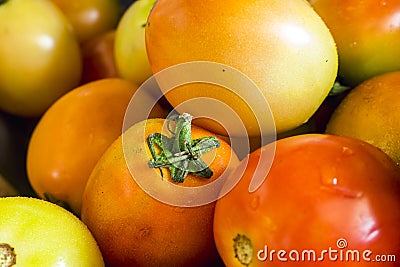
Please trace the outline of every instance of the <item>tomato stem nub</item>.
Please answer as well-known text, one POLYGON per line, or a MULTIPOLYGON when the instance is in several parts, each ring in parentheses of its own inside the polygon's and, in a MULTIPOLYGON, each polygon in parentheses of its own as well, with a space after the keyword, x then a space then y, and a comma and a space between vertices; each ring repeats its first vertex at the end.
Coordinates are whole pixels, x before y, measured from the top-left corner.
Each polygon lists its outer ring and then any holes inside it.
POLYGON ((183 182, 187 175, 191 173, 204 178, 210 178, 213 174, 212 170, 207 165, 200 157, 204 154, 219 147, 220 145, 219 140, 213 136, 204 137, 193 140, 191 136, 191 128, 192 116, 186 112, 180 115, 173 115, 167 118, 167 128, 173 136, 169 137, 160 133, 152 133, 146 139, 152 158, 148 163, 149 168, 160 168, 161 176, 163 177, 162 167, 167 167, 170 171, 172 181, 179 183, 183 182), (162 150, 159 154, 156 153, 155 144, 162 150), (170 127, 172 122, 176 122, 174 128, 170 127))
POLYGON ((243 265, 248 266, 252 261, 253 253, 253 249, 251 241, 246 235, 237 234, 235 238, 233 239, 234 243, 233 248, 234 248, 235 258, 243 265))
POLYGON ((0 243, 0 266, 5 267, 10 267, 16 264, 16 255, 13 247, 6 243, 0 243))

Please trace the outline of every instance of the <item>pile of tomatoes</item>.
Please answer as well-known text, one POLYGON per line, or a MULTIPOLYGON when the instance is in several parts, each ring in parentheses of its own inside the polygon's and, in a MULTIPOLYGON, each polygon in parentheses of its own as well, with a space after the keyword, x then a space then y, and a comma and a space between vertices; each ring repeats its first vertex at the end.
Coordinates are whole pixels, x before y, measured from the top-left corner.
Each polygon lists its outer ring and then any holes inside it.
POLYGON ((239 0, 139 0, 133 1, 95 0, 70 1, 54 0, 0 0, 0 35, 4 39, 0 44, 0 176, 13 189, 0 196, 0 208, 6 215, 0 217, 0 266, 168 266, 372 266, 378 262, 383 266, 400 266, 400 149, 400 3, 393 1, 290 0, 286 1, 266 0, 253 1, 239 0))

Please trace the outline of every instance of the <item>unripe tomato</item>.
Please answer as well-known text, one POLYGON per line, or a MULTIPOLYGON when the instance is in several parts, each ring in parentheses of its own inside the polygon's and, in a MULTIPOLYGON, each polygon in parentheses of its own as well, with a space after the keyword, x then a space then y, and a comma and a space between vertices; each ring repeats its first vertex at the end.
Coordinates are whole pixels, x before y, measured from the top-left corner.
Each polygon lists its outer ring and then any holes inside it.
POLYGON ((34 198, 20 197, 4 197, 0 199, 0 208, 1 212, 0 221, 0 266, 10 267, 11 266, 30 266, 53 267, 59 266, 72 267, 78 266, 87 267, 100 267, 104 266, 102 255, 96 242, 89 230, 80 220, 71 213, 60 207, 49 202, 34 198))
POLYGON ((71 23, 80 42, 84 42, 93 38, 100 34, 114 29, 119 19, 121 10, 120 11, 119 1, 115 0, 81 0, 77 1, 65 0, 50 0, 53 2, 62 10, 71 23))
MULTIPOLYGON (((158 0, 149 16, 146 28, 146 46, 153 74, 179 63, 197 61, 208 61, 221 63, 237 69, 249 77, 257 86, 268 102, 275 120, 277 132, 288 131, 306 122, 318 108, 328 94, 336 78, 338 61, 336 47, 332 36, 323 21, 307 2, 302 0, 279 1, 273 0, 250 1, 244 0, 225 0, 221 1, 207 0, 158 0)), ((190 99, 202 97, 217 99, 235 110, 244 123, 250 135, 259 135, 257 119, 253 115, 268 112, 268 108, 262 101, 249 107, 243 97, 225 88, 198 82, 177 87, 167 93, 166 97, 174 107, 190 99)), ((224 130, 217 127, 210 127, 209 120, 197 120, 201 126, 220 134, 225 134, 224 130)), ((248 90, 248 94, 258 98, 257 93, 248 90)), ((196 115, 196 111, 186 109, 185 111, 196 115)), ((222 67, 220 73, 228 73, 222 67)), ((167 88, 161 87, 164 92, 167 88)))
POLYGON ((118 72, 120 76, 137 84, 141 84, 152 75, 152 73, 146 50, 145 39, 145 25, 151 9, 156 1, 154 0, 139 0, 131 4, 127 10, 126 10, 121 19, 116 30, 115 41, 115 49, 114 53, 118 72))
POLYGON ((24 116, 39 116, 58 98, 66 92, 76 86, 80 81, 82 69, 80 49, 71 25, 64 15, 52 2, 45 0, 10 0, 0 4, 0 59, 0 108, 12 114, 24 116))
POLYGON ((326 23, 330 30, 336 42, 339 56, 339 78, 344 85, 355 86, 368 79, 376 75, 392 71, 400 70, 400 25, 399 21, 400 11, 400 2, 396 0, 387 0, 383 1, 371 0, 362 1, 356 0, 309 0, 313 7, 326 23))

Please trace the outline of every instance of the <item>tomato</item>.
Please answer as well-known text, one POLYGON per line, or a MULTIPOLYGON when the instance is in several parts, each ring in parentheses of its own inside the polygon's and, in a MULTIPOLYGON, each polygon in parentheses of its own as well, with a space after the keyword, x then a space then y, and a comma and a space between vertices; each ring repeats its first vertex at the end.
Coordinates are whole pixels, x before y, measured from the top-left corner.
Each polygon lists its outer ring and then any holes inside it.
POLYGON ((120 11, 119 1, 115 0, 82 0, 78 1, 60 0, 50 0, 54 3, 61 9, 71 23, 74 29, 79 42, 84 42, 96 37, 98 35, 111 30, 114 29, 117 24, 120 17, 121 9, 120 11))
MULTIPOLYGON (((165 193, 167 197, 178 199, 183 196, 170 187, 174 185, 180 189, 188 188, 188 192, 195 192, 196 188, 208 185, 219 178, 225 171, 229 171, 237 160, 230 147, 225 141, 219 138, 220 146, 214 151, 215 155, 208 166, 213 171, 213 175, 208 179, 189 174, 182 183, 172 182, 168 169, 162 168, 163 179, 158 169, 149 168, 148 162, 152 157, 146 143, 147 136, 153 133, 161 133, 166 121, 162 119, 149 119, 130 126, 108 149, 103 155, 94 168, 87 183, 83 196, 82 205, 82 221, 86 224, 97 240, 107 265, 118 266, 210 266, 212 262, 218 259, 213 237, 213 218, 215 202, 196 206, 171 205, 164 198, 156 197, 157 193, 165 193), (156 183, 150 190, 156 191, 156 195, 150 195, 138 181, 156 183)), ((193 139, 214 135, 201 128, 191 125, 191 132, 193 139)), ((191 201, 195 203, 200 195, 191 195, 191 201)))
POLYGON ((371 266, 371 261, 384 259, 388 261, 381 266, 397 266, 393 260, 400 257, 400 232, 398 227, 400 220, 400 170, 388 156, 377 148, 365 142, 353 138, 322 134, 305 134, 282 139, 276 141, 275 157, 271 168, 262 185, 252 193, 248 192, 249 181, 257 169, 260 156, 267 151, 268 145, 250 154, 230 176, 234 177, 244 171, 238 184, 228 194, 217 200, 214 219, 214 234, 217 248, 226 266, 371 266))
POLYGON ((0 109, 19 116, 39 116, 58 98, 78 84, 81 77, 81 57, 79 45, 67 19, 55 5, 48 1, 18 0, 13 0, 0 3, 0 38, 4 41, 0 42, 0 109))
POLYGON ((143 83, 148 78, 152 75, 152 73, 146 50, 145 41, 145 25, 151 9, 156 1, 154 0, 139 0, 132 3, 124 13, 116 29, 115 44, 115 58, 118 71, 120 76, 133 82, 139 84, 143 83))
POLYGON ((114 50, 115 30, 112 30, 99 35, 90 40, 85 42, 81 45, 83 62, 83 70, 81 83, 83 84, 88 82, 102 79, 107 78, 118 77, 115 61, 114 54, 114 50))
MULTIPOLYGON (((334 82, 337 72, 337 53, 334 41, 326 25, 306 1, 299 0, 283 1, 268 0, 262 1, 231 0, 221 1, 200 1, 158 0, 150 14, 146 28, 146 47, 153 73, 157 73, 167 68, 184 62, 201 61, 218 62, 239 70, 258 86, 257 90, 261 92, 261 97, 247 85, 242 89, 246 93, 241 93, 211 84, 197 81, 179 87, 166 93, 167 88, 161 87, 167 98, 175 108, 186 100, 202 97, 214 98, 232 108, 241 118, 251 136, 260 134, 258 123, 263 127, 269 127, 258 121, 254 114, 268 112, 268 106, 258 98, 266 98, 274 116, 277 132, 288 131, 306 122, 322 103, 334 82), (245 94, 256 102, 249 106, 245 94)), ((224 130, 207 120, 198 120, 198 124, 220 134, 225 134, 224 130)), ((222 66, 218 71, 207 76, 217 76, 223 79, 230 73, 222 66)), ((197 107, 185 111, 195 115, 197 107)), ((228 77, 234 83, 236 77, 228 77)), ((179 77, 183 74, 175 73, 179 77)))
POLYGON ((381 149, 391 157, 400 167, 400 71, 396 71, 375 76, 363 82, 354 88, 346 96, 340 103, 330 118, 326 128, 327 133, 343 135, 349 136, 363 140, 381 149))
POLYGON ((359 84, 363 81, 376 75, 391 71, 400 70, 400 62, 396 59, 400 57, 400 25, 399 21, 400 9, 400 2, 391 0, 387 1, 381 1, 369 0, 365 1, 349 0, 345 1, 339 0, 309 0, 315 10, 323 19, 329 28, 336 42, 339 56, 339 78, 344 85, 355 86, 359 84))
POLYGON ((101 253, 93 236, 84 224, 77 218, 73 214, 58 206, 49 202, 34 198, 20 197, 4 197, 0 199, 0 208, 2 212, 0 219, 0 266, 62 266, 104 266, 104 264, 101 253), (7 259, 9 259, 8 263, 12 262, 12 257, 16 261, 12 264, 7 264, 7 259))
MULTIPOLYGON (((29 142, 26 164, 29 181, 36 193, 42 198, 46 198, 45 194, 49 194, 56 199, 67 203, 74 212, 79 216, 81 208, 81 197, 90 174, 97 161, 110 144, 121 134, 125 111, 131 98, 138 87, 127 80, 116 78, 109 78, 96 81, 78 87, 62 97, 48 109, 35 128, 29 142)), ((163 110, 157 106, 152 116, 160 116, 163 110)))

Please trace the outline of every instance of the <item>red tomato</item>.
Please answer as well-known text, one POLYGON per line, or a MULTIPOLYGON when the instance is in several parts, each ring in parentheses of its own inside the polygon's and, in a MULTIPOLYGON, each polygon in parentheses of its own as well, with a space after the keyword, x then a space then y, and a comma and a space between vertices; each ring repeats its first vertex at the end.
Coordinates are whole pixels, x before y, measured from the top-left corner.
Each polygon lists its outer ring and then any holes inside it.
POLYGON ((81 83, 87 83, 91 81, 99 80, 105 78, 118 77, 115 61, 114 54, 114 50, 115 30, 112 30, 101 34, 85 42, 81 45, 83 64, 83 71, 82 76, 81 83))
MULTIPOLYGON (((252 193, 248 192, 249 182, 256 170, 259 158, 265 147, 250 154, 247 167, 244 160, 237 170, 245 170, 244 175, 234 189, 217 201, 214 220, 214 234, 217 248, 226 266, 374 266, 370 261, 386 260, 388 262, 378 266, 397 266, 393 260, 400 257, 400 168, 384 153, 375 147, 360 140, 332 135, 310 134, 291 137, 277 141, 275 158, 269 173, 261 186, 252 193)), ((236 170, 232 175, 238 175, 236 170)))
POLYGON ((357 0, 309 0, 313 7, 326 23, 332 34, 336 42, 339 56, 339 77, 342 83, 352 86, 355 86, 363 81, 376 75, 391 71, 400 70, 400 27, 400 1, 394 0, 386 0, 382 1, 372 0, 361 1, 357 0))

